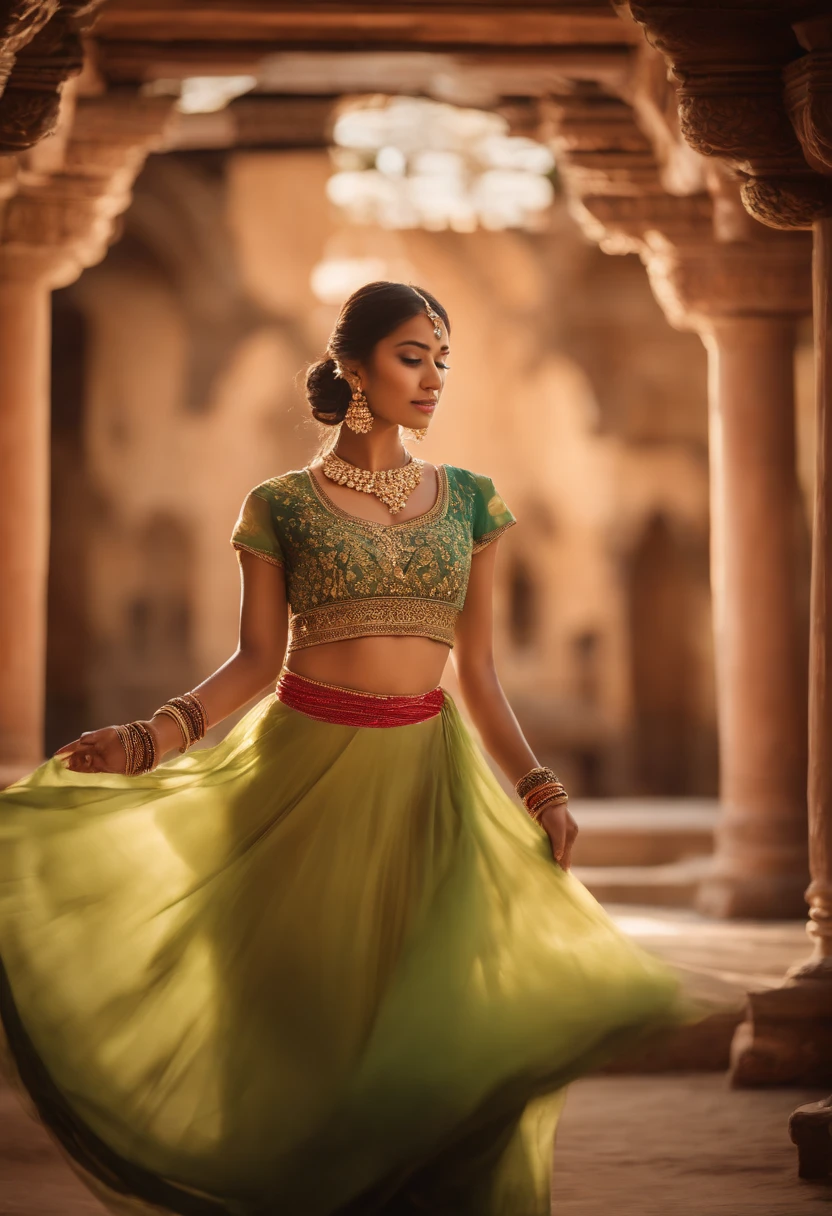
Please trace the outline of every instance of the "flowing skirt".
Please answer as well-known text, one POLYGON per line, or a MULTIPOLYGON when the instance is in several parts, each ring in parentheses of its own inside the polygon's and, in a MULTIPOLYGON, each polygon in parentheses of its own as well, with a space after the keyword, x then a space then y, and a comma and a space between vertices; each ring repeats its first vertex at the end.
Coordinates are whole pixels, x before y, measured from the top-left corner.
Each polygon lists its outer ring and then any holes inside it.
POLYGON ((253 707, 217 746, 175 757, 143 777, 72 773, 54 758, 0 795, 0 1003, 9 1068, 75 1166, 113 1211, 159 1211, 201 1216, 412 1216, 548 1216, 551 1149, 567 1082, 647 1035, 697 1016, 672 970, 624 935, 579 881, 552 861, 548 840, 498 784, 449 695, 439 715, 414 724, 378 729, 321 722, 287 706, 271 694, 253 707))

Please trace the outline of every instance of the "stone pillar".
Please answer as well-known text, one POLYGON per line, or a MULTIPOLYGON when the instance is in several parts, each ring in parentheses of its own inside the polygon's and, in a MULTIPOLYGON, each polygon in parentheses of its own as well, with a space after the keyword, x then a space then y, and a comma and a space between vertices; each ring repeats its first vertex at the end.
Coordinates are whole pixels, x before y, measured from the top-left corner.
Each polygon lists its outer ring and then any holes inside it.
POLYGON ((719 718, 721 816, 717 827, 713 872, 700 889, 697 902, 701 912, 722 917, 787 917, 803 915, 807 873, 805 703, 805 654, 800 647, 796 594, 796 527, 798 504, 794 426, 794 322, 788 317, 737 316, 715 320, 701 332, 709 355, 709 411, 711 510, 711 577, 719 718))
MULTIPOLYGON (((829 754, 832 737, 832 699, 828 690, 832 667, 832 582, 828 552, 832 527, 832 493, 828 466, 832 458, 830 282, 832 222, 832 108, 827 104, 832 78, 828 50, 832 36, 832 15, 811 6, 776 4, 754 13, 727 8, 716 0, 699 0, 683 6, 669 6, 662 0, 628 0, 630 10, 665 58, 679 86, 681 129, 689 145, 705 156, 723 158, 741 178, 743 204, 754 217, 774 229, 814 229, 814 302, 817 368, 817 479, 814 517, 809 678, 808 776, 810 883, 808 891, 813 956, 791 969, 778 989, 749 994, 746 1019, 737 1031, 732 1050, 732 1081, 738 1085, 832 1082, 832 771, 829 754)), ((802 1145, 801 1170, 818 1170, 818 1135, 832 1127, 832 1105, 795 1113, 791 1132, 802 1145)), ((832 1153, 826 1153, 826 1169, 832 1167, 832 1153)))
POLYGON ((807 894, 810 902, 809 936, 813 944, 813 955, 797 974, 821 977, 832 985, 832 552, 832 351, 832 217, 816 220, 814 262, 815 304, 814 319, 816 354, 816 490, 813 541, 810 634, 809 761, 809 822, 811 881, 807 894))
POLYGON ((43 714, 49 502, 48 498, 50 289, 46 269, 36 258, 4 258, 0 251, 0 588, 0 742, 0 787, 35 766, 42 757, 41 731, 43 714))
POLYGON ((717 828, 713 872, 701 886, 697 904, 704 913, 724 917, 778 918, 802 915, 807 877, 806 799, 806 661, 796 593, 799 504, 795 454, 794 383, 795 318, 811 309, 809 244, 800 235, 686 248, 661 244, 645 257, 655 292, 675 325, 697 329, 708 351, 711 508, 711 578, 716 662, 722 814, 717 828))
POLYGON ((653 291, 673 326, 698 331, 709 352, 710 378, 712 575, 722 804, 712 875, 700 888, 699 907, 709 914, 726 917, 801 916, 808 877, 806 833, 806 662, 795 591, 798 497, 795 461, 793 363, 795 318, 811 311, 810 244, 802 235, 776 236, 748 217, 739 202, 737 184, 710 173, 701 157, 698 177, 688 159, 671 153, 673 132, 667 133, 661 162, 621 99, 551 98, 546 109, 549 131, 582 228, 609 253, 637 251, 647 266, 653 291), (669 194, 664 181, 679 189, 681 164, 691 194, 669 194))
POLYGON ((20 172, 17 191, 0 210, 0 588, 0 787, 35 767, 42 758, 49 503, 49 406, 50 290, 71 283, 84 268, 104 256, 115 218, 129 203, 131 185, 150 147, 162 138, 172 103, 143 99, 127 93, 78 102, 61 169, 55 173, 20 172))

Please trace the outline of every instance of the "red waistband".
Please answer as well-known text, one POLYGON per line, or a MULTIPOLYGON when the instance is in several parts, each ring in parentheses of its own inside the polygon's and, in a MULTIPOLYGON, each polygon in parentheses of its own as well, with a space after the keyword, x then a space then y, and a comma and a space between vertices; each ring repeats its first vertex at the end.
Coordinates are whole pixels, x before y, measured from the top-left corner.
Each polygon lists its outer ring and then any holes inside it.
POLYGON ((318 720, 351 726, 390 727, 417 723, 439 715, 444 703, 444 693, 441 685, 423 694, 400 695, 368 693, 319 682, 284 669, 276 685, 276 697, 287 706, 318 720))

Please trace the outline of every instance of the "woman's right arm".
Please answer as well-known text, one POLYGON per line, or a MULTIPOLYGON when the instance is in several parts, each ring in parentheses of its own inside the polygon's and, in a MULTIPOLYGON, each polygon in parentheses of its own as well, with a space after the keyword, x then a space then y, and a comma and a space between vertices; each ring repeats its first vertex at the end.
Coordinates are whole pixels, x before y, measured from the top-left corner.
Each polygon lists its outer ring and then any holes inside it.
MULTIPOLYGON (((288 611, 283 568, 244 550, 239 550, 241 577, 241 604, 238 647, 232 656, 208 678, 192 690, 198 693, 205 707, 210 725, 215 725, 245 704, 259 692, 275 682, 282 666, 288 639, 288 611)), ((125 753, 114 726, 83 734, 54 753, 74 772, 125 772, 125 753)), ((182 745, 182 738, 176 722, 166 715, 156 714, 146 721, 156 740, 158 761, 166 753, 182 745)))

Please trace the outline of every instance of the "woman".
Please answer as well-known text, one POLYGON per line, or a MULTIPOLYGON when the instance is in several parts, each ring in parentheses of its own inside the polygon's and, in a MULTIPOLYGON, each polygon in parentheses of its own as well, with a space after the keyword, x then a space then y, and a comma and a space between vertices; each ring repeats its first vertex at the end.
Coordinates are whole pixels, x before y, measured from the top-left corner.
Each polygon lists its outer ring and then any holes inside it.
POLYGON ((309 467, 270 479, 249 493, 233 533, 243 584, 239 647, 215 674, 144 721, 87 732, 0 796, 2 1018, 16 1075, 83 1177, 112 1207, 225 1216, 440 1213, 457 1216, 542 1216, 549 1211, 549 1160, 565 1083, 646 1034, 694 1016, 671 971, 622 934, 568 870, 577 827, 555 774, 537 763, 502 692, 491 654, 492 579, 498 539, 515 520, 488 477, 411 458, 401 441, 425 433, 448 373, 450 323, 439 301, 422 289, 383 281, 357 291, 343 307, 325 358, 307 372, 312 414, 335 434, 309 467), (463 699, 488 751, 522 797, 525 809, 502 791, 440 682, 451 647, 463 699), (213 748, 160 759, 186 747, 277 679, 277 685, 213 748))

